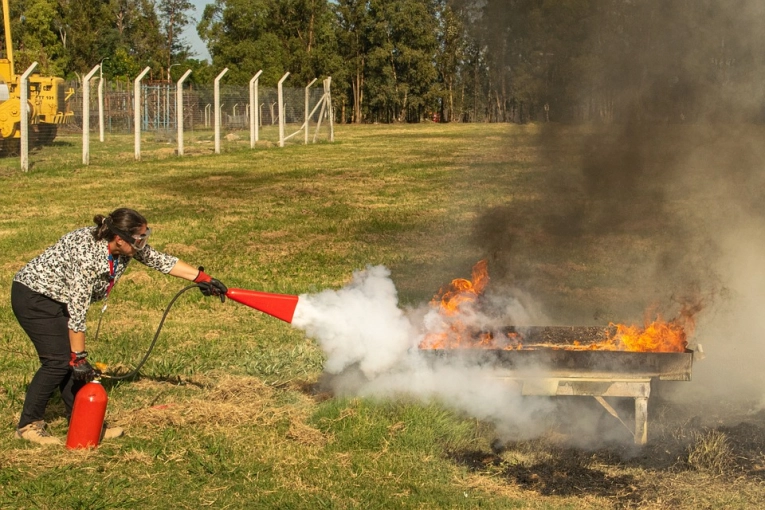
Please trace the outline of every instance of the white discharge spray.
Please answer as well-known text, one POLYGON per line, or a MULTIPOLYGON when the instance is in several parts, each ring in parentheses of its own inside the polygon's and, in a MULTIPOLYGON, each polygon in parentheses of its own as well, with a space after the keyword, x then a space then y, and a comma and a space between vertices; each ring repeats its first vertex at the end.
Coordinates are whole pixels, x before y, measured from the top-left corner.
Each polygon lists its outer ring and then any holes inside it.
MULTIPOLYGON (((332 375, 332 388, 337 394, 392 398, 402 396, 414 397, 424 402, 436 400, 479 419, 494 422, 500 434, 517 438, 531 436, 539 431, 538 418, 549 411, 552 405, 547 401, 524 400, 489 368, 469 365, 451 360, 435 361, 422 355, 418 346, 424 335, 444 325, 433 318, 433 312, 424 313, 420 310, 403 310, 399 307, 397 291, 390 277, 390 271, 382 266, 369 266, 363 271, 355 272, 351 282, 340 290, 327 290, 317 294, 301 295, 291 323, 317 341, 326 355, 325 372, 332 375)), ((517 300, 513 300, 508 309, 517 308, 517 300)))
POLYGON ((354 274, 351 283, 339 290, 327 290, 315 295, 301 295, 292 322, 293 326, 303 330, 311 337, 317 340, 327 356, 325 371, 336 374, 357 363, 365 376, 372 378, 394 367, 411 346, 414 335, 413 327, 398 306, 397 292, 386 267, 376 266, 354 274))

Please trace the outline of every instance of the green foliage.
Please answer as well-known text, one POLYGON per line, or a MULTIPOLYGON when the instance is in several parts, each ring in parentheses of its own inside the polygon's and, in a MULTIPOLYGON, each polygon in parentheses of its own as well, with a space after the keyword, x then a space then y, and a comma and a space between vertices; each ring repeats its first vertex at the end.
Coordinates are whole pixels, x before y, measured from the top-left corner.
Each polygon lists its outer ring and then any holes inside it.
POLYGON ((189 51, 189 47, 182 39, 181 33, 185 27, 192 22, 187 13, 195 6, 188 0, 160 0, 157 6, 157 8, 162 25, 162 30, 165 40, 164 50, 166 54, 165 64, 168 70, 175 60, 184 60, 188 55, 189 51))
POLYGON ((760 83, 765 65, 753 49, 763 45, 763 12, 757 0, 724 3, 712 1, 529 0, 211 0, 195 28, 213 56, 210 67, 189 59, 189 46, 178 34, 191 23, 189 0, 113 0, 93 2, 66 0, 15 0, 10 6, 18 70, 38 60, 41 72, 74 79, 104 60, 106 77, 131 79, 146 66, 152 67, 152 75, 164 77, 172 64, 194 67, 193 81, 209 83, 225 66, 230 70, 226 81, 244 86, 257 71, 262 70, 261 84, 271 87, 288 71, 292 82, 301 86, 316 78, 332 76, 336 116, 342 122, 419 122, 440 115, 442 120, 506 122, 553 121, 622 121, 626 119, 678 122, 725 119, 760 120, 764 96, 760 83))
POLYGON ((380 120, 385 122, 421 119, 425 112, 427 99, 435 82, 435 70, 433 63, 437 46, 434 14, 427 3, 410 0, 384 1, 370 1, 370 19, 372 28, 369 34, 370 48, 367 60, 367 85, 369 105, 372 111, 376 112, 372 120, 380 120))
POLYGON ((23 0, 19 2, 11 2, 11 22, 17 70, 26 68, 33 61, 37 61, 41 73, 70 78, 83 74, 100 62, 107 62, 104 68, 106 77, 132 78, 148 64, 160 75, 160 67, 167 68, 171 59, 182 60, 187 57, 188 49, 176 35, 190 21, 186 12, 193 7, 187 0, 165 0, 156 7, 152 0, 113 0, 102 2, 86 2, 43 0, 23 0))
POLYGON ((54 4, 46 0, 28 0, 23 7, 23 14, 12 29, 13 40, 23 42, 15 45, 14 59, 18 70, 24 70, 34 61, 38 62, 40 72, 53 75, 60 75, 65 72, 69 57, 55 30, 58 23, 58 13, 54 4))
POLYGON ((108 55, 108 43, 105 49, 104 42, 112 41, 114 37, 114 28, 109 24, 102 23, 104 19, 109 19, 108 4, 101 2, 65 2, 61 4, 61 25, 59 29, 61 38, 65 43, 70 59, 67 74, 77 72, 84 74, 101 61, 101 57, 108 55))
POLYGON ((143 69, 140 62, 136 60, 135 56, 130 53, 126 47, 118 47, 108 59, 103 61, 103 67, 104 75, 109 75, 113 77, 124 77, 137 76, 143 69))
POLYGON ((215 68, 229 67, 228 81, 245 85, 257 71, 263 70, 260 80, 265 85, 274 86, 287 70, 292 74, 291 79, 301 83, 306 83, 315 77, 330 75, 332 70, 327 63, 335 53, 330 13, 325 2, 280 1, 266 0, 256 2, 232 0, 227 0, 208 5, 198 26, 201 36, 207 40, 215 68))

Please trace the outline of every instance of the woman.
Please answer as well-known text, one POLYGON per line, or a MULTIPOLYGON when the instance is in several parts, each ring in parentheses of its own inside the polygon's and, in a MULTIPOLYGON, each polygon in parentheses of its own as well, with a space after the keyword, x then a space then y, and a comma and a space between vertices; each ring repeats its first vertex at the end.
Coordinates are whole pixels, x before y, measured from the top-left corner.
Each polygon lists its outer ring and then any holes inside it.
MULTIPOLYGON (((120 208, 105 217, 99 214, 94 217, 95 225, 70 232, 21 269, 14 277, 11 293, 12 309, 19 323, 33 342, 41 363, 27 390, 16 437, 41 444, 61 444, 60 440, 49 433, 44 422, 45 409, 56 388, 60 390, 69 420, 77 390, 96 374, 87 360, 86 341, 86 314, 91 303, 107 299, 113 287, 133 259, 163 273, 198 283, 203 294, 224 297, 228 289, 224 284, 173 256, 156 251, 147 242, 151 232, 144 217, 133 209, 120 208)), ((122 434, 122 429, 105 427, 103 438, 117 437, 122 434)))

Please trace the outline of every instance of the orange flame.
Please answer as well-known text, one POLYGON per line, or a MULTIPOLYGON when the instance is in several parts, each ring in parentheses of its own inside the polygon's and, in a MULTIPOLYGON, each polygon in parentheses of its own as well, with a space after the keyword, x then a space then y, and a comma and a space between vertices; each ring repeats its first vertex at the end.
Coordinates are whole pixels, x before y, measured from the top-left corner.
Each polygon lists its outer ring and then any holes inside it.
POLYGON ((460 313, 475 305, 489 283, 488 265, 486 260, 480 260, 472 269, 472 281, 460 278, 453 280, 448 286, 441 288, 429 305, 439 314, 445 325, 444 331, 427 334, 418 347, 425 349, 480 348, 514 350, 544 348, 576 350, 596 350, 646 352, 685 352, 688 343, 687 338, 694 330, 694 316, 701 308, 700 304, 684 306, 677 318, 665 322, 658 314, 655 320, 646 320, 643 327, 621 324, 609 324, 611 333, 605 340, 585 343, 578 341, 566 344, 543 345, 525 344, 523 334, 516 332, 498 335, 488 332, 477 332, 468 327, 460 317, 460 313))
POLYGON ((454 316, 465 303, 474 303, 483 292, 489 280, 487 260, 481 260, 472 268, 472 281, 460 278, 453 280, 449 286, 441 289, 437 295, 430 302, 431 306, 440 306, 442 314, 449 316, 454 316))
POLYGON ((472 338, 467 327, 459 317, 460 312, 465 310, 465 308, 474 304, 485 289, 489 281, 487 260, 481 260, 472 267, 471 280, 459 278, 454 280, 446 287, 442 287, 430 302, 431 308, 435 309, 448 325, 448 330, 441 333, 428 334, 419 347, 435 349, 465 347, 492 347, 493 342, 491 336, 480 335, 477 340, 472 338), (469 345, 462 345, 468 338, 472 340, 469 345))
POLYGON ((609 340, 619 350, 638 352, 684 352, 688 344, 687 337, 692 334, 695 328, 694 316, 701 308, 700 304, 690 305, 686 304, 682 308, 678 317, 670 321, 663 321, 659 315, 653 322, 645 321, 646 325, 642 328, 635 326, 627 326, 623 324, 610 324, 616 328, 616 332, 609 340))

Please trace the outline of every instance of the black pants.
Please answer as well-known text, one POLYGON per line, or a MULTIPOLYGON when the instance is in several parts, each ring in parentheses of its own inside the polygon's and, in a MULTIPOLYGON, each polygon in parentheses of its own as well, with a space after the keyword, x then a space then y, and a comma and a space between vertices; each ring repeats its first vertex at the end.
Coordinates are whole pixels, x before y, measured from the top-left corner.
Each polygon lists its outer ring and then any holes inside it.
POLYGON ((60 390, 62 399, 65 405, 67 420, 71 417, 74 396, 82 384, 73 380, 69 364, 70 358, 70 350, 68 322, 69 316, 66 305, 33 291, 24 285, 14 281, 11 290, 11 302, 13 311, 18 321, 33 343, 40 359, 41 365, 28 387, 19 424, 19 428, 36 421, 43 420, 47 404, 57 388, 60 390))

